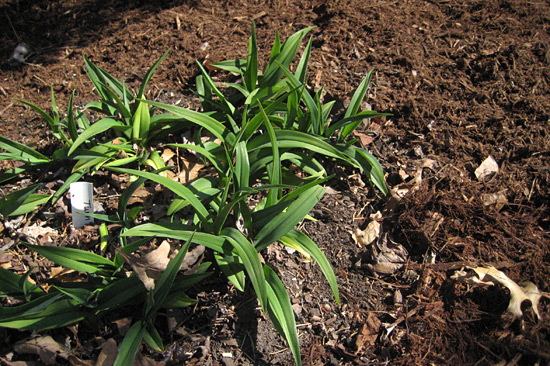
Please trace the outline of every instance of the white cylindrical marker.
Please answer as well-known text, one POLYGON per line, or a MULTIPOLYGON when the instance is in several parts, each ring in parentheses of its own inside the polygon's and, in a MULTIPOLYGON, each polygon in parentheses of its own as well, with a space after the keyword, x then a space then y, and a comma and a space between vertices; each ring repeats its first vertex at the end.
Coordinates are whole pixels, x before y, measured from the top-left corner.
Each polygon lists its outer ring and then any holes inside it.
POLYGON ((94 218, 81 213, 94 213, 93 198, 93 184, 88 182, 76 182, 70 184, 71 209, 74 228, 79 228, 89 224, 93 224, 94 218))

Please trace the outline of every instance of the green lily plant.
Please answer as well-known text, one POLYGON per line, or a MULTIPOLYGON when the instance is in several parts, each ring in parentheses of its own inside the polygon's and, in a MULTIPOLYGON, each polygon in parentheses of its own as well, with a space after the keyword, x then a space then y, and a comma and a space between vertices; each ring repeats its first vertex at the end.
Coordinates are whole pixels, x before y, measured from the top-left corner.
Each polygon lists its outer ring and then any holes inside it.
POLYGON ((356 90, 342 119, 332 122, 331 113, 334 102, 321 103, 321 90, 311 95, 306 86, 307 78, 307 69, 312 47, 312 38, 310 38, 298 63, 294 74, 289 70, 302 40, 314 27, 305 28, 293 34, 282 45, 278 33, 272 47, 271 54, 263 74, 258 72, 258 55, 255 26, 253 22, 248 51, 248 58, 218 62, 210 65, 220 69, 240 74, 242 83, 226 83, 228 87, 238 91, 231 97, 226 97, 215 85, 205 69, 201 67, 202 74, 197 77, 197 87, 203 108, 235 131, 240 128, 238 121, 244 120, 246 114, 255 114, 262 102, 279 100, 277 107, 270 111, 270 120, 283 131, 297 131, 317 137, 327 142, 340 151, 342 157, 333 157, 339 162, 361 169, 369 179, 385 196, 389 193, 385 182, 381 165, 373 155, 364 149, 352 145, 357 141, 350 138, 354 130, 366 119, 390 115, 373 111, 360 111, 360 105, 367 92, 374 69, 369 72, 356 90))

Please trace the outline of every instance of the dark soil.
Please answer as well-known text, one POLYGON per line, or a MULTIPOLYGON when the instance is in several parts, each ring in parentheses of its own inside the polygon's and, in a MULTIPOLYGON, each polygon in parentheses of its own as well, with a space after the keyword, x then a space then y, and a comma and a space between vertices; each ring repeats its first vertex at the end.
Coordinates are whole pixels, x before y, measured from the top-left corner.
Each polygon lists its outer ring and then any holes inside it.
MULTIPOLYGON (((541 321, 527 314, 514 322, 506 311, 510 293, 502 287, 473 287, 453 281, 450 276, 463 266, 493 265, 517 283, 532 281, 541 292, 550 293, 550 4, 546 1, 421 1, 198 1, 84 1, 0 0, 0 134, 40 149, 49 149, 47 123, 12 97, 26 100, 48 109, 51 85, 63 112, 74 89, 77 107, 96 99, 84 69, 83 55, 135 88, 146 71, 167 49, 171 50, 150 83, 148 98, 188 106, 197 105, 191 92, 198 69, 196 63, 245 57, 251 21, 256 21, 261 60, 266 60, 277 29, 283 39, 303 27, 314 25, 310 85, 327 88, 325 98, 333 98, 345 105, 368 70, 377 68, 367 101, 374 110, 393 113, 392 117, 371 121, 359 130, 361 140, 383 165, 390 188, 408 193, 393 206, 350 171, 337 169, 329 191, 312 214, 319 221, 304 223, 304 229, 328 256, 338 277, 343 304, 337 306, 319 268, 275 246, 263 256, 279 272, 295 305, 304 365, 402 364, 541 365, 550 363, 550 305, 544 297, 538 305, 541 321), (373 247, 359 245, 351 238, 357 228, 364 229, 376 211, 382 211, 381 238, 408 251, 406 263, 390 275, 373 269, 373 247), (19 42, 27 42, 34 50, 26 65, 10 66, 8 59, 19 42), (491 155, 500 168, 489 180, 477 180, 474 170, 491 155), (499 204, 489 204, 488 195, 501 192, 505 199, 499 204)), ((191 293, 200 301, 195 307, 167 314, 164 335, 166 350, 162 355, 143 348, 149 364, 291 365, 292 355, 249 293, 241 294, 216 275, 191 293)), ((46 333, 71 346, 70 364, 97 358, 99 346, 108 338, 122 339, 114 324, 129 314, 113 314, 100 325, 86 324, 46 333)), ((2 329, 0 360, 7 365, 34 357, 13 353, 13 342, 31 335, 2 329)), ((14 259, 1 265, 14 269, 24 249, 13 246, 9 250, 14 259)), ((11 240, 5 228, 1 245, 11 240)))

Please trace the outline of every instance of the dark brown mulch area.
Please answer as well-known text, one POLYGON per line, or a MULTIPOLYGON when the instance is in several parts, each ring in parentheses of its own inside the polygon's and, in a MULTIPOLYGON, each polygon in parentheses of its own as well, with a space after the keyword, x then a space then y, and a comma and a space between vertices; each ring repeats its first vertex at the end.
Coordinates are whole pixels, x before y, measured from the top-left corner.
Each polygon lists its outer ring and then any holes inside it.
MULTIPOLYGON (((362 187, 351 171, 337 171, 329 192, 312 214, 319 221, 305 223, 303 227, 326 253, 339 279, 342 303, 338 308, 318 268, 275 246, 264 257, 279 271, 295 304, 305 365, 410 364, 547 364, 550 360, 550 303, 544 299, 539 303, 540 322, 529 316, 514 323, 506 312, 509 293, 502 287, 469 288, 450 279, 461 264, 481 265, 492 264, 516 282, 531 281, 543 292, 550 293, 550 136, 550 4, 546 1, 358 1, 232 1, 114 1, 4 1, 0 1, 0 134, 41 149, 49 148, 45 122, 10 98, 20 98, 47 108, 52 84, 59 105, 65 107, 74 88, 78 107, 95 98, 84 71, 83 54, 134 87, 151 64, 167 49, 172 49, 150 84, 150 99, 193 105, 191 91, 199 62, 245 57, 251 19, 256 21, 262 60, 266 59, 277 29, 283 39, 300 28, 315 24, 310 79, 312 86, 325 86, 329 97, 346 103, 366 72, 373 67, 377 69, 367 101, 375 110, 393 113, 393 117, 370 122, 361 129, 367 148, 381 160, 390 187, 409 191, 393 210, 369 186, 362 187), (371 247, 361 247, 351 238, 357 228, 365 229, 372 213, 383 211, 382 232, 390 242, 408 249, 408 263, 390 276, 373 272, 371 247), (10 23, 20 39, 36 50, 28 64, 13 68, 6 62, 18 42, 10 23), (489 180, 479 182, 473 171, 491 155, 499 165, 499 172, 489 180), (504 203, 485 205, 490 194, 502 193, 504 203), (424 174, 414 185, 419 169, 424 174)), ((193 293, 200 300, 197 306, 167 316, 181 326, 166 326, 166 353, 152 356, 158 362, 198 364, 292 364, 292 357, 268 320, 262 316, 248 294, 239 294, 222 279, 214 277, 193 293), (233 359, 224 358, 223 352, 232 352, 233 359)), ((87 360, 97 356, 101 339, 120 336, 108 318, 101 329, 83 323, 77 333, 66 330, 51 332, 58 340, 71 342, 75 356, 87 360)), ((4 331, 9 337, 0 347, 4 363, 14 341, 30 335, 4 331)), ((132 313, 113 315, 112 322, 132 313)), ((15 353, 13 360, 26 358, 15 353)))

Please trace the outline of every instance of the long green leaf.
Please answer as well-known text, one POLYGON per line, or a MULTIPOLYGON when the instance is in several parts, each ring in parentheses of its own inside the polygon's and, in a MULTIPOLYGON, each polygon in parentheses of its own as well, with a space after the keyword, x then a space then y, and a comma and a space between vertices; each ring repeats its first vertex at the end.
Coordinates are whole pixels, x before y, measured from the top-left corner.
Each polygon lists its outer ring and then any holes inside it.
POLYGON ((296 200, 289 205, 286 211, 280 213, 260 230, 255 239, 256 250, 260 251, 264 249, 269 245, 276 241, 280 238, 285 235, 307 215, 324 194, 324 189, 319 186, 314 186, 301 194, 296 200))
POLYGON ((244 271, 244 266, 239 256, 235 255, 231 255, 223 256, 215 253, 215 258, 218 266, 229 280, 239 291, 244 292, 245 290, 246 277, 244 271))
POLYGON ((150 299, 152 299, 152 303, 148 302, 147 306, 147 310, 145 314, 146 319, 150 318, 160 309, 169 293, 173 283, 180 269, 181 265, 190 245, 192 238, 192 236, 182 247, 177 254, 169 263, 166 269, 157 281, 153 290, 150 299))
POLYGON ((149 223, 133 227, 121 234, 121 236, 128 237, 132 236, 161 237, 183 240, 190 240, 194 243, 203 245, 218 252, 224 252, 223 246, 225 242, 225 239, 221 237, 207 233, 199 232, 194 233, 195 227, 187 225, 175 223, 149 223))
POLYGON ((17 211, 20 211, 20 207, 25 204, 31 195, 39 188, 40 184, 39 183, 26 187, 14 192, 10 193, 5 196, 0 198, 0 214, 5 217, 12 215, 15 215, 17 211))
POLYGON ((90 127, 83 131, 75 141, 69 150, 68 155, 71 155, 76 149, 79 146, 90 138, 99 134, 111 128, 118 126, 122 127, 125 125, 121 122, 115 120, 111 118, 104 118, 91 125, 90 127))
POLYGON ((175 115, 202 127, 203 127, 209 131, 225 143, 233 145, 235 138, 234 134, 229 131, 223 124, 211 117, 205 114, 180 107, 167 104, 150 101, 147 101, 147 103, 175 114, 175 115))
POLYGON ((40 164, 49 162, 51 160, 49 158, 35 150, 27 146, 14 141, 0 135, 0 148, 10 152, 11 159, 16 160, 23 161, 27 162, 31 164, 40 164))
POLYGON ((332 268, 325 255, 311 239, 307 235, 300 231, 293 229, 279 239, 282 244, 306 253, 312 257, 317 262, 329 284, 338 305, 340 305, 340 300, 336 277, 332 268))
POLYGON ((266 283, 260 260, 255 248, 244 236, 241 232, 234 228, 229 228, 229 227, 222 230, 221 234, 233 247, 243 264, 261 305, 264 310, 267 309, 267 300, 266 283))
POLYGON ((197 198, 190 189, 170 179, 154 173, 140 171, 132 169, 117 168, 111 167, 107 169, 122 173, 124 173, 148 179, 162 185, 189 202, 196 211, 204 225, 208 228, 211 224, 211 220, 210 215, 205 207, 197 198))
MULTIPOLYGON (((357 89, 354 93, 345 114, 344 118, 355 116, 359 110, 362 102, 368 90, 369 85, 373 75, 374 69, 371 69, 362 81, 357 89)), ((352 125, 346 125, 341 129, 339 139, 342 142, 354 129, 352 125)))
POLYGON ((144 323, 138 320, 128 331, 119 347, 118 355, 114 363, 114 366, 132 366, 135 356, 144 337, 146 331, 146 327, 144 323))
POLYGON ((136 99, 141 99, 144 95, 146 87, 148 84, 153 75, 157 68, 164 59, 168 54, 170 50, 167 50, 152 66, 147 72, 143 79, 138 92, 136 96, 136 99))
POLYGON ((289 297, 281 280, 269 266, 264 265, 263 269, 265 278, 267 283, 268 305, 268 311, 271 319, 277 329, 288 343, 294 358, 295 364, 301 366, 301 356, 300 345, 295 322, 294 312, 289 297))
POLYGON ((25 246, 59 265, 79 272, 90 273, 102 272, 107 270, 114 271, 115 269, 113 262, 97 254, 74 248, 60 247, 41 246, 26 244, 25 242, 25 246))
POLYGON ((385 181, 384 174, 382 167, 379 162, 372 154, 361 148, 351 146, 342 151, 356 162, 356 164, 362 169, 364 173, 368 175, 369 179, 384 195, 388 195, 389 191, 385 181))
POLYGON ((280 48, 280 52, 276 53, 272 53, 272 59, 267 66, 263 76, 259 81, 259 88, 267 88, 275 85, 283 75, 283 70, 279 67, 279 63, 287 67, 289 67, 296 54, 296 53, 303 38, 313 27, 309 27, 296 32, 287 39, 280 48))
POLYGON ((256 84, 258 75, 258 49, 257 44, 255 23, 252 21, 251 30, 251 36, 249 39, 248 51, 247 66, 246 71, 244 75, 244 83, 248 91, 251 92, 256 88, 256 84))

